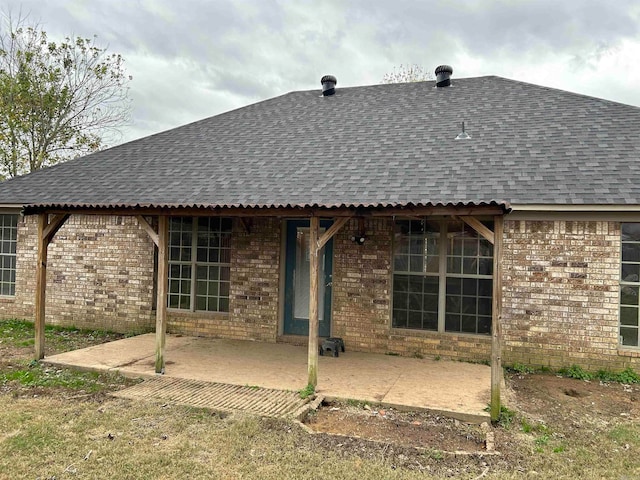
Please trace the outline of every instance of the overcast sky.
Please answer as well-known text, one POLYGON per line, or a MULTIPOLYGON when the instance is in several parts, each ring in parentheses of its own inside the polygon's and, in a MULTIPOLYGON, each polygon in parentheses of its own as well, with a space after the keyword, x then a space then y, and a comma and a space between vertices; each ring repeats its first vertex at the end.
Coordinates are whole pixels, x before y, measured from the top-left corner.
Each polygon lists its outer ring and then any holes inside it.
POLYGON ((384 75, 402 64, 417 64, 432 72, 439 63, 453 66, 453 78, 497 75, 640 106, 640 2, 636 0, 597 1, 585 0, 466 0, 348 0, 322 1, 250 0, 244 1, 182 0, 6 0, 2 3, 15 12, 21 9, 55 38, 67 35, 98 36, 98 43, 124 56, 128 73, 132 75, 131 90, 133 109, 132 123, 124 129, 124 142, 295 90, 321 89, 319 81, 323 74, 335 74, 339 87, 380 83, 384 75))

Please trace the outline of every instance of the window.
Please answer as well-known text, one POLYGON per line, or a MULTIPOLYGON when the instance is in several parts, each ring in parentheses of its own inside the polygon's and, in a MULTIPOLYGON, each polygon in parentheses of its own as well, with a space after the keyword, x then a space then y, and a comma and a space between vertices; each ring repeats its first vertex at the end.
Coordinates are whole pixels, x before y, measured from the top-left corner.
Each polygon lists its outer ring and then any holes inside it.
POLYGON ((438 330, 438 309, 440 286, 439 275, 440 263, 440 224, 435 222, 419 221, 407 221, 396 221, 396 237, 394 261, 393 318, 393 326, 400 328, 410 328, 432 330, 438 330))
POLYGON ((229 312, 230 248, 232 220, 227 218, 209 217, 178 217, 170 219, 169 230, 169 280, 168 307, 193 311, 206 311, 229 312))
POLYGON ((619 336, 621 345, 639 347, 639 304, 638 297, 640 286, 640 223, 623 223, 621 227, 622 233, 622 244, 620 290, 620 325, 619 336))
POLYGON ((393 327, 438 331, 487 334, 491 332, 492 297, 493 246, 463 222, 441 219, 422 220, 398 220, 395 225, 395 239, 393 289, 393 327))
POLYGON ((11 296, 15 295, 16 266, 17 225, 18 219, 18 215, 4 214, 0 216, 0 295, 7 296, 11 296))

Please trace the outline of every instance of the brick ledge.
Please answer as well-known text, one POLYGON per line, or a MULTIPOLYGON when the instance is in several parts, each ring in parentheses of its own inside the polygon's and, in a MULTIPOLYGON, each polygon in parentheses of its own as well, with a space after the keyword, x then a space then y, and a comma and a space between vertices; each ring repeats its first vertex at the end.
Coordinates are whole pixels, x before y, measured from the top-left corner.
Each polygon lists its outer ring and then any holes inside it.
POLYGON ((640 349, 628 349, 618 348, 618 355, 636 358, 640 358, 640 349))
POLYGON ((167 308, 167 314, 169 319, 174 318, 198 318, 207 319, 226 320, 230 320, 230 313, 228 312, 197 311, 184 310, 178 309, 167 308))
POLYGON ((481 343, 491 343, 491 336, 483 334, 476 334, 460 332, 441 332, 428 330, 393 328, 390 329, 390 336, 403 337, 418 337, 449 338, 453 337, 479 341, 481 343))

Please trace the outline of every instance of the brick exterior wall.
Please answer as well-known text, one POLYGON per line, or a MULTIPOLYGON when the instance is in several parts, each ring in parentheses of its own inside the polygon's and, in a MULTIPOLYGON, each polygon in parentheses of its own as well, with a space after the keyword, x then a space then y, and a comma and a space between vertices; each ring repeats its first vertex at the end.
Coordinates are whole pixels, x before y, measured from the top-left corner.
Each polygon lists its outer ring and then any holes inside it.
POLYGON ((170 310, 168 314, 168 332, 183 334, 275 342, 278 334, 281 236, 280 222, 273 218, 259 218, 252 221, 248 233, 239 221, 234 221, 231 243, 230 298, 229 313, 195 313, 170 310))
MULTIPOLYGON (((155 324, 155 314, 152 310, 154 278, 153 257, 153 244, 146 233, 139 227, 135 218, 129 217, 72 215, 58 232, 49 247, 47 269, 46 323, 90 329, 106 329, 119 332, 140 332, 152 330, 155 324)), ((18 232, 16 278, 16 294, 14 298, 1 298, 0 303, 0 316, 4 318, 17 317, 33 320, 35 309, 35 280, 37 253, 37 216, 30 216, 19 219, 18 232)))
POLYGON ((471 361, 488 361, 490 357, 490 338, 486 336, 453 334, 391 328, 393 233, 393 222, 390 218, 364 221, 366 240, 364 245, 356 245, 350 238, 358 233, 358 221, 351 220, 334 238, 333 309, 333 335, 342 337, 350 350, 380 353, 389 353, 410 356, 436 356, 471 361))
MULTIPOLYGON (((618 330, 620 251, 620 223, 604 221, 539 221, 505 220, 503 271, 503 363, 522 363, 556 368, 578 363, 586 369, 640 367, 640 351, 619 349, 618 330)), ((135 218, 73 215, 59 231, 49 249, 47 288, 47 323, 128 332, 154 330, 153 267, 154 246, 135 218)), ((393 225, 392 219, 369 219, 363 222, 367 241, 361 246, 350 240, 359 231, 359 220, 351 220, 334 238, 332 335, 343 337, 349 350, 417 356, 437 356, 472 361, 487 361, 490 357, 490 337, 397 329, 391 328, 393 225)), ((248 233, 239 221, 234 221, 231 246, 230 313, 197 313, 169 310, 168 332, 270 342, 279 341, 282 262, 282 221, 275 218, 255 218, 248 233)), ((18 229, 16 297, 0 297, 0 316, 33 319, 37 229, 35 217, 20 218, 18 229)))
POLYGON ((518 362, 530 365, 547 366, 554 368, 578 364, 587 369, 594 370, 602 368, 617 370, 630 366, 637 368, 640 364, 632 352, 620 350, 618 338, 619 281, 620 269, 620 224, 616 222, 596 221, 507 221, 505 225, 503 268, 503 360, 506 364, 518 362))
POLYGON ((391 266, 392 232, 391 224, 387 219, 364 221, 366 240, 362 246, 355 243, 350 239, 359 233, 358 220, 352 220, 341 229, 334 237, 333 287, 332 336, 343 337, 348 349, 383 353, 388 351, 390 307, 391 297, 391 279, 390 270, 391 266))

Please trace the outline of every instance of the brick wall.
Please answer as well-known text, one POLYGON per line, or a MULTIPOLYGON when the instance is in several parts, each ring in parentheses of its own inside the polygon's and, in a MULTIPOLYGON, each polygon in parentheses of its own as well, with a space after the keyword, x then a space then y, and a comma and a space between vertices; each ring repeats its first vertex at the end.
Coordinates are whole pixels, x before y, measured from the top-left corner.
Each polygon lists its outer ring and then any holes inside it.
POLYGON ((390 309, 392 289, 392 262, 393 222, 390 218, 364 221, 366 240, 364 245, 356 245, 350 238, 358 233, 358 221, 352 219, 334 238, 333 309, 333 335, 342 337, 350 350, 380 353, 390 353, 408 356, 438 356, 470 361, 487 361, 490 357, 490 338, 486 336, 453 334, 391 328, 390 309))
POLYGON ((560 367, 578 364, 591 370, 606 368, 617 370, 632 365, 638 366, 637 359, 618 349, 618 316, 620 257, 620 224, 615 222, 597 221, 523 221, 505 221, 503 296, 503 360, 506 364, 517 362, 532 365, 560 367))
POLYGON ((230 313, 193 313, 170 310, 168 314, 168 331, 173 333, 275 342, 278 331, 278 321, 281 235, 280 220, 273 218, 257 218, 252 221, 248 233, 238 220, 234 221, 231 243, 230 292, 230 313))
MULTIPOLYGON (((557 368, 577 363, 588 369, 640 367, 640 353, 621 350, 618 345, 618 312, 620 253, 620 225, 616 222, 602 222, 507 220, 505 224, 503 295, 503 361, 508 365, 516 362, 557 368)), ((49 249, 47 288, 47 323, 134 332, 154 329, 153 292, 153 243, 132 217, 104 217, 73 215, 59 231, 49 249)), ((332 335, 343 337, 350 350, 409 355, 436 355, 463 360, 484 361, 490 358, 490 337, 428 332, 391 328, 392 259, 393 223, 391 219, 370 219, 364 222, 366 244, 357 246, 350 238, 358 232, 359 222, 352 219, 334 238, 333 304, 332 335)), ((226 314, 169 311, 168 332, 274 342, 278 339, 282 235, 280 220, 273 218, 254 219, 248 233, 239 221, 235 221, 232 235, 230 313, 226 314)), ((0 299, 0 317, 33 318, 37 229, 35 217, 21 218, 18 229, 16 297, 0 299)))
MULTIPOLYGON (((153 328, 155 315, 152 310, 153 298, 153 244, 146 233, 139 227, 134 217, 90 216, 72 215, 58 232, 49 247, 47 269, 46 323, 59 325, 107 329, 120 332, 136 332, 147 331, 153 328)), ((35 308, 35 280, 37 253, 37 217, 30 216, 19 219, 18 231, 16 285, 16 294, 13 299, 3 298, 0 302, 0 316, 33 319, 35 308)))
POLYGON ((350 238, 358 233, 358 220, 352 220, 341 229, 334 237, 333 290, 333 325, 332 334, 343 338, 349 349, 362 351, 383 352, 388 351, 390 305, 391 297, 391 279, 390 272, 391 264, 392 230, 391 224, 387 219, 364 221, 366 240, 362 246, 355 243, 350 238))
MULTIPOLYGON (((351 220, 334 238, 332 335, 342 337, 350 350, 407 355, 436 355, 463 360, 484 361, 490 358, 490 338, 471 335, 457 335, 394 329, 390 328, 390 308, 392 285, 391 263, 392 257, 393 221, 386 219, 364 221, 366 243, 357 246, 351 239, 359 230, 358 220, 351 220)), ((254 219, 248 234, 238 220, 234 224, 231 246, 231 284, 229 313, 195 313, 170 310, 168 316, 168 331, 172 333, 274 342, 278 339, 280 291, 281 223, 277 218, 254 219)))

